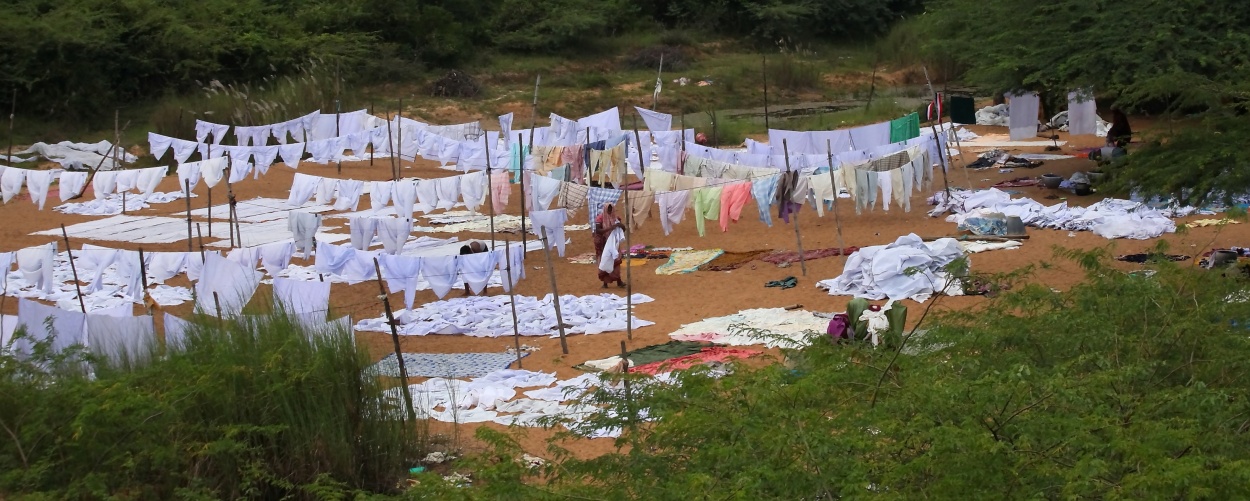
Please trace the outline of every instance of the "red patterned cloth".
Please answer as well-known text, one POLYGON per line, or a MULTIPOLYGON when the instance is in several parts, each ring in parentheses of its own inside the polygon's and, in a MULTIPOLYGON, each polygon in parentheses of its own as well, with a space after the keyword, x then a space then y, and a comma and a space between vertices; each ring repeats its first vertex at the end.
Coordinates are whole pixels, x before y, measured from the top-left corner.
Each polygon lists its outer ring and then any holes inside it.
POLYGON ((630 368, 629 372, 642 373, 652 375, 662 372, 686 369, 711 362, 724 362, 732 359, 752 357, 763 352, 759 350, 718 347, 708 347, 703 349, 699 353, 657 362, 642 365, 630 368))

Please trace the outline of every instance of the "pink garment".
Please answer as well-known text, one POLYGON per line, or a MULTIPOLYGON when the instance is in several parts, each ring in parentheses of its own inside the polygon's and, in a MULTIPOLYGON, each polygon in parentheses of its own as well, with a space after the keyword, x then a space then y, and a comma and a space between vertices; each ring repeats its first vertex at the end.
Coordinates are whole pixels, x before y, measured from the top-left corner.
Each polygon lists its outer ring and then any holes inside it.
POLYGON ((570 180, 578 184, 583 182, 584 174, 584 145, 564 146, 561 156, 561 161, 569 165, 570 180))
POLYGON ((682 370, 712 362, 726 362, 733 359, 750 357, 762 353, 762 350, 734 348, 729 348, 713 346, 704 348, 698 353, 666 360, 654 362, 629 368, 629 372, 654 375, 658 373, 682 370))
POLYGON ((752 199, 751 188, 751 183, 748 181, 725 185, 722 189, 720 208, 720 225, 723 232, 727 232, 731 217, 736 222, 739 218, 744 207, 752 199))
POLYGON ((509 174, 506 170, 505 172, 495 173, 491 174, 489 181, 490 185, 490 191, 493 208, 496 214, 502 214, 505 212, 511 189, 509 181, 509 174))

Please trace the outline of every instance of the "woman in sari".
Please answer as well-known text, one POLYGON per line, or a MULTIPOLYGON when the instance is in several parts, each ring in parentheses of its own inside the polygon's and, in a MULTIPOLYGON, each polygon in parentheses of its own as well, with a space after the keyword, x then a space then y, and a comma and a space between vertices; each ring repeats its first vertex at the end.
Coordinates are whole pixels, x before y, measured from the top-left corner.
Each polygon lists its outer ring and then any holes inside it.
MULTIPOLYGON (((593 237, 596 263, 600 261, 608 241, 609 235, 618 228, 623 229, 624 227, 619 218, 614 214, 614 204, 605 204, 603 210, 594 220, 593 237)), ((598 272, 598 278, 603 284, 603 288, 607 288, 609 283, 616 282, 618 287, 625 287, 625 283, 621 280, 620 267, 622 260, 619 256, 613 263, 613 269, 610 273, 600 270, 598 272)))

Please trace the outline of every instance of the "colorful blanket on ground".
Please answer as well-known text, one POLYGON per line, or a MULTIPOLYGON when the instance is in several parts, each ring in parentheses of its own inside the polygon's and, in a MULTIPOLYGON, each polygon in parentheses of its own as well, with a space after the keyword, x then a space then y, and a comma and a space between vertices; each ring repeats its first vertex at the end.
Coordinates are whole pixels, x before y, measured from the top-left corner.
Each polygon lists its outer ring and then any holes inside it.
POLYGON ((679 251, 673 253, 670 257, 669 261, 657 268, 656 273, 662 275, 668 275, 695 272, 699 267, 724 253, 723 249, 711 249, 709 250, 701 250, 679 251))
MULTIPOLYGON (((857 251, 860 248, 853 246, 849 246, 844 250, 837 248, 828 248, 805 251, 803 255, 803 260, 808 261, 831 256, 848 255, 857 251)), ((786 263, 791 263, 800 261, 797 251, 775 251, 761 258, 763 261, 778 265, 786 263)))
POLYGON ((698 353, 651 363, 629 368, 629 372, 654 375, 658 373, 688 369, 695 366, 715 362, 725 362, 732 359, 747 358, 763 352, 759 350, 735 348, 715 347, 708 347, 703 349, 698 353))
MULTIPOLYGON (((480 377, 508 367, 517 360, 517 355, 510 353, 452 353, 448 354, 428 353, 402 353, 408 377, 440 377, 447 378, 480 377)), ((401 377, 395 355, 391 352, 372 367, 380 376, 401 377)), ((521 357, 529 356, 529 353, 522 352, 521 357)))

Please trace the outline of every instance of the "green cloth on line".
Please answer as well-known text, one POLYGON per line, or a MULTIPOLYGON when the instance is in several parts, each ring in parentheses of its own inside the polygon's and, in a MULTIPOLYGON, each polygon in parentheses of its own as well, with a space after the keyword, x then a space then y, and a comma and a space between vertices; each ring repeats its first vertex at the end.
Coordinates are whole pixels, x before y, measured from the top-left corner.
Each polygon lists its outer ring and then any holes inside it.
POLYGON ((694 191, 694 198, 692 202, 696 223, 697 231, 700 237, 705 236, 705 220, 718 220, 720 211, 720 204, 723 187, 718 186, 716 187, 709 187, 699 188, 694 191))
POLYGON ((890 126, 891 133, 890 138, 890 143, 896 143, 916 138, 920 136, 919 127, 920 123, 918 113, 915 112, 891 121, 890 126))

